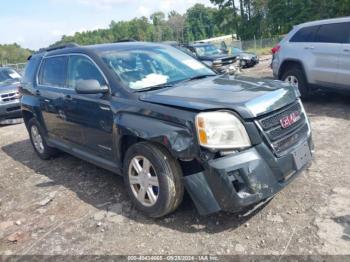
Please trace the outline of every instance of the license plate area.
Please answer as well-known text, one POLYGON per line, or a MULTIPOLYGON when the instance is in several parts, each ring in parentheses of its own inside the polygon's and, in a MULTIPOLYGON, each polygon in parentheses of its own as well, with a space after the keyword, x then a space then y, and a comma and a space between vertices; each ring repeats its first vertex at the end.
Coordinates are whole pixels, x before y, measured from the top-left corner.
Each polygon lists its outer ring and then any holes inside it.
POLYGON ((307 142, 305 142, 294 151, 293 154, 294 162, 297 169, 298 170, 305 166, 311 159, 312 157, 311 152, 309 146, 307 142))

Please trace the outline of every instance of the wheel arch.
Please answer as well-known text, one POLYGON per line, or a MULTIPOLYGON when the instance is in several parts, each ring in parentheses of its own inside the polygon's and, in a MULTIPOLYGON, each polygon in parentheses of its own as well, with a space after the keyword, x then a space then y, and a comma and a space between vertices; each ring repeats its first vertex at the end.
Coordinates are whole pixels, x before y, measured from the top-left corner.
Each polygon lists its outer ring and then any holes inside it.
POLYGON ((117 123, 116 124, 118 134, 116 143, 117 157, 122 163, 126 152, 129 147, 136 143, 143 142, 149 142, 153 144, 160 145, 166 149, 173 157, 180 160, 186 159, 186 160, 195 158, 197 148, 194 141, 196 139, 191 131, 188 127, 175 124, 172 122, 164 121, 154 118, 146 116, 127 113, 125 113, 116 119, 117 123))
POLYGON ((45 125, 43 121, 42 114, 40 108, 40 102, 38 98, 30 95, 24 95, 21 100, 21 109, 23 118, 26 125, 32 117, 35 117, 46 131, 46 129, 45 125))
POLYGON ((22 115, 24 122, 27 128, 28 126, 28 124, 30 120, 31 119, 35 117, 33 113, 31 111, 27 110, 22 110, 22 115))
POLYGON ((278 79, 282 80, 283 74, 290 68, 295 67, 299 67, 302 71, 304 75, 307 82, 308 82, 308 80, 307 76, 303 62, 297 59, 288 59, 284 61, 283 62, 280 68, 278 75, 278 79))

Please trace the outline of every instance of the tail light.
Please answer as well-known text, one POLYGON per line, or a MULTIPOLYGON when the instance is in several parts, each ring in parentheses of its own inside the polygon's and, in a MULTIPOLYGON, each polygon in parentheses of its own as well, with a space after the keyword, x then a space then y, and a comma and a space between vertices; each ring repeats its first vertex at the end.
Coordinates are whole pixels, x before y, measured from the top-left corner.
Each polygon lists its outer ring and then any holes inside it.
POLYGON ((278 43, 276 46, 271 49, 272 54, 274 54, 278 53, 281 47, 278 43))

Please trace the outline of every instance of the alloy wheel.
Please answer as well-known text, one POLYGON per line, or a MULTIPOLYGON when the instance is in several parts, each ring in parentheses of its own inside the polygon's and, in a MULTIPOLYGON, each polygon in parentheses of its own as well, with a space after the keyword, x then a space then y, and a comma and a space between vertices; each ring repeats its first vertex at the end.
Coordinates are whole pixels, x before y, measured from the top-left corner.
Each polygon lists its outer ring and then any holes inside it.
POLYGON ((288 76, 285 78, 285 82, 296 88, 299 88, 299 82, 297 78, 297 77, 290 75, 292 76, 288 76))
POLYGON ((33 125, 31 128, 31 135, 33 143, 35 148, 39 153, 43 154, 45 149, 44 147, 43 140, 41 136, 37 127, 38 126, 33 125))
POLYGON ((143 205, 149 207, 154 205, 157 201, 159 194, 159 184, 158 177, 150 161, 146 158, 142 156, 135 156, 130 162, 128 172, 130 186, 134 195, 139 202, 143 205))

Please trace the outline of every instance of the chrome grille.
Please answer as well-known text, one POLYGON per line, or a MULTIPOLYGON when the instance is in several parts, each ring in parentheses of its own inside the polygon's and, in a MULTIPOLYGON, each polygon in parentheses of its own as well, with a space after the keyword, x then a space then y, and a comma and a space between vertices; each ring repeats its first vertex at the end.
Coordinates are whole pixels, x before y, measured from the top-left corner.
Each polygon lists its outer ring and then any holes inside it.
POLYGON ((12 92, 10 93, 1 94, 0 97, 0 101, 4 102, 5 103, 14 101, 18 100, 19 96, 19 93, 17 92, 12 92))
POLYGON ((229 65, 234 63, 236 59, 233 57, 229 58, 220 59, 222 60, 222 65, 229 65))
POLYGON ((268 143, 276 155, 280 156, 291 147, 299 142, 308 136, 310 129, 305 112, 302 106, 300 100, 298 102, 283 108, 270 114, 263 116, 256 120, 256 123, 266 139, 268 143), (286 128, 282 128, 280 121, 282 118, 288 116, 294 112, 298 112, 300 115, 300 119, 288 127, 286 128))
POLYGON ((272 113, 272 116, 270 115, 259 120, 259 121, 261 125, 264 130, 269 129, 273 127, 281 125, 280 124, 280 120, 281 118, 290 114, 296 111, 301 112, 301 105, 298 103, 296 103, 286 108, 281 111, 276 112, 272 113))

